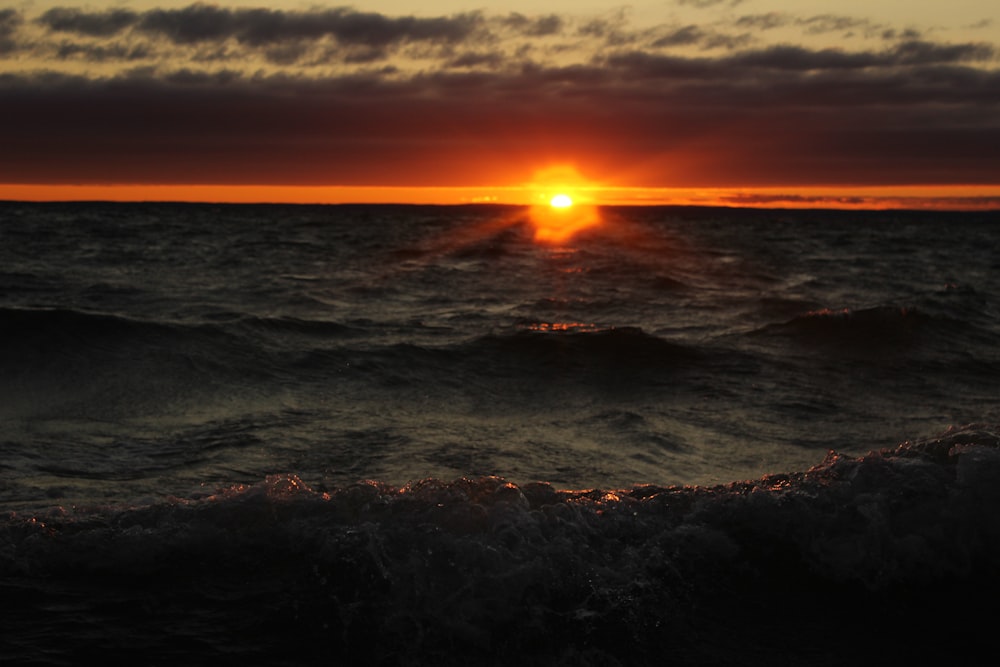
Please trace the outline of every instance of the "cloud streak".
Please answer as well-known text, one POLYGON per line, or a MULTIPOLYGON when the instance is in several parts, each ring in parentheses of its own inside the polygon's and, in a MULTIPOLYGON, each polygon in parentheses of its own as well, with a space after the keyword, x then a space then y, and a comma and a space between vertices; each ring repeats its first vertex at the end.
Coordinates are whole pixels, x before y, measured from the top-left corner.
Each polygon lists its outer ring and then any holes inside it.
POLYGON ((745 0, 674 0, 674 3, 680 6, 690 6, 701 9, 721 5, 735 6, 740 4, 745 0))
MULTIPOLYGON (((391 17, 371 12, 360 12, 348 7, 306 11, 287 11, 258 8, 235 9, 203 4, 195 4, 181 9, 155 9, 140 13, 122 9, 90 12, 74 8, 54 8, 44 13, 36 22, 53 31, 96 37, 108 37, 130 30, 164 38, 176 44, 193 44, 233 39, 238 42, 258 46, 293 40, 314 40, 329 37, 342 44, 363 44, 376 47, 409 42, 456 43, 466 39, 485 26, 482 13, 470 12, 448 17, 417 18, 413 16, 391 17)), ((527 35, 542 35, 558 32, 562 21, 556 15, 532 19, 516 13, 501 20, 503 24, 527 35)))
POLYGON ((101 12, 88 12, 75 8, 58 7, 49 10, 37 19, 38 23, 58 32, 69 32, 94 37, 106 37, 114 35, 135 24, 138 19, 139 15, 131 10, 119 9, 108 10, 101 12))

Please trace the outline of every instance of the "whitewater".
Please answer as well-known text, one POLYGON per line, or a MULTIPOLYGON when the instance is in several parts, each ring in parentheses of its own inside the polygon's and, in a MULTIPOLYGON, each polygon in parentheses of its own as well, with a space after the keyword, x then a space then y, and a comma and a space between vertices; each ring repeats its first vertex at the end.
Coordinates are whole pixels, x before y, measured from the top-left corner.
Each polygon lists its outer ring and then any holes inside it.
POLYGON ((870 664, 901 658, 973 664, 988 646, 987 618, 973 611, 997 592, 1000 533, 1000 221, 996 213, 912 211, 797 211, 662 207, 602 207, 599 223, 561 241, 539 241, 530 208, 509 206, 323 206, 0 202, 0 510, 0 587, 6 600, 0 658, 9 664, 72 664, 112 652, 148 664, 327 664, 338 659, 390 664, 669 664, 870 664))

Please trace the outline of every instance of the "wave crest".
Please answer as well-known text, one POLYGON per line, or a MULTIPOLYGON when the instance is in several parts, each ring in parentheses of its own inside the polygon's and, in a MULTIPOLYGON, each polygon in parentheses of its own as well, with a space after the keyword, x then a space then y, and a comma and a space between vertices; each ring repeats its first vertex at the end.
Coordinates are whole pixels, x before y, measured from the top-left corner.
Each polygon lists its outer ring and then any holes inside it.
MULTIPOLYGON (((293 644, 303 665, 364 658, 392 664, 464 664, 488 653, 490 665, 516 658, 562 665, 584 658, 632 664, 770 664, 777 645, 785 657, 808 662, 819 646, 831 662, 857 654, 880 637, 906 634, 901 656, 915 659, 938 648, 936 637, 958 631, 971 642, 993 622, 976 609, 992 601, 999 584, 994 565, 1000 552, 1000 426, 976 425, 859 458, 831 455, 811 470, 707 488, 642 486, 621 490, 567 491, 539 483, 519 486, 501 478, 422 480, 398 488, 372 481, 325 491, 312 489, 294 475, 271 476, 257 485, 233 487, 208 497, 129 508, 80 510, 41 517, 12 516, 0 526, 0 583, 12 602, 2 620, 26 653, 36 640, 67 647, 118 645, 127 637, 143 635, 142 650, 174 658, 224 656, 261 660, 279 657, 293 644), (136 611, 156 606, 156 631, 136 611), (843 631, 831 642, 827 627, 835 623, 843 631), (101 618, 100 625, 80 623, 77 618, 101 618), (190 636, 166 631, 188 627, 190 636)), ((4 658, 25 656, 10 648, 4 658)))
POLYGON ((953 341, 979 335, 975 326, 943 316, 930 314, 918 308, 881 306, 861 309, 822 309, 808 312, 781 323, 767 325, 753 332, 751 336, 767 339, 791 340, 803 346, 837 351, 854 356, 871 357, 935 349, 946 352, 940 343, 947 342, 953 347, 953 341))

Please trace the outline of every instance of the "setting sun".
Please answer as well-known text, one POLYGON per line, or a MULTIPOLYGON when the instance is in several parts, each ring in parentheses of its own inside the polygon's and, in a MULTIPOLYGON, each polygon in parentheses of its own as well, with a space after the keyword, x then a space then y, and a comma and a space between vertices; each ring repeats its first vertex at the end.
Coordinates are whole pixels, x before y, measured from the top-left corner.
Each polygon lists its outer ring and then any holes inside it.
POLYGON ((550 205, 554 208, 568 208, 573 205, 573 201, 571 197, 565 194, 557 194, 551 198, 550 205))
POLYGON ((576 169, 568 165, 558 165, 536 172, 533 186, 536 190, 537 204, 531 208, 530 218, 535 227, 535 239, 540 242, 553 243, 563 243, 579 232, 600 223, 600 215, 593 201, 593 192, 598 185, 585 179, 576 169))

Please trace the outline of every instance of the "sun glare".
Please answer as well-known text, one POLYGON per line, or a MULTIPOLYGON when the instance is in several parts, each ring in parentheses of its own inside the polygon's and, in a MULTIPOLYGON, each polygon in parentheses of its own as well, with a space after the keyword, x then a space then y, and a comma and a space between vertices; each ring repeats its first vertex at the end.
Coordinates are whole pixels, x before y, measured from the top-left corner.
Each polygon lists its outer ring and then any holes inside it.
POLYGON ((573 205, 573 201, 571 197, 565 194, 560 193, 552 197, 549 204, 554 208, 568 208, 573 205))
POLYGON ((601 221, 597 207, 592 204, 592 193, 597 186, 583 177, 572 166, 558 165, 537 172, 532 186, 536 193, 537 204, 532 207, 529 216, 535 228, 535 240, 544 243, 563 243, 582 230, 598 225, 601 221))

